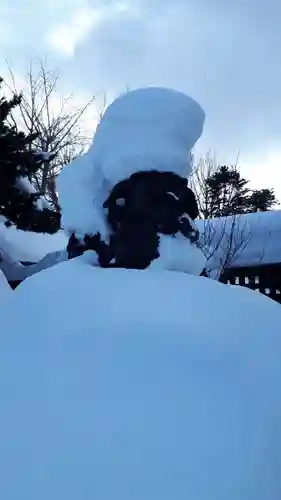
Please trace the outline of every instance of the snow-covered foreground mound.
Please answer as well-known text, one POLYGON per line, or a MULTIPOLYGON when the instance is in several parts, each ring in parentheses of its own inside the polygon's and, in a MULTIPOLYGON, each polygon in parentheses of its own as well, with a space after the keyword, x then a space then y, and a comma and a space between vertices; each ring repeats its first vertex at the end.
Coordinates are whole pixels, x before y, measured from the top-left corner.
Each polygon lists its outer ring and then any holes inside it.
POLYGON ((255 292, 220 284, 209 279, 168 272, 92 268, 85 256, 60 264, 25 281, 1 310, 0 379, 1 408, 0 415, 1 438, 0 442, 1 498, 10 500, 280 500, 281 490, 280 464, 281 460, 281 310, 279 305, 255 292))
POLYGON ((0 307, 12 296, 13 292, 5 276, 1 270, 0 271, 0 307))

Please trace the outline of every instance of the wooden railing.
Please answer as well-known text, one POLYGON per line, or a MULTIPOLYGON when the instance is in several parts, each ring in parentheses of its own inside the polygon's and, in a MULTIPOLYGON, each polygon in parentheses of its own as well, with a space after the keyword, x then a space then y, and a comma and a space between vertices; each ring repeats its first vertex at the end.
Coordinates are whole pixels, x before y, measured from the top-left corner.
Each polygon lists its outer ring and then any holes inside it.
POLYGON ((281 304, 281 264, 269 264, 271 265, 266 265, 251 267, 242 267, 232 268, 225 270, 221 278, 221 282, 247 287, 257 291, 271 298, 281 304))

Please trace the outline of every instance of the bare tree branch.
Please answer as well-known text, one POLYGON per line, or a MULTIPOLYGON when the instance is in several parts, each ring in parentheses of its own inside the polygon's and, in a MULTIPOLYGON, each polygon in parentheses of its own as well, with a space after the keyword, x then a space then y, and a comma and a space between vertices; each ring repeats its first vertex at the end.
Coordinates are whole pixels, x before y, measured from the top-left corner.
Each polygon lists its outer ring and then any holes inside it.
MULTIPOLYGON (((86 111, 96 100, 95 94, 83 107, 76 107, 73 95, 59 96, 58 87, 60 75, 57 70, 51 71, 46 68, 46 63, 41 61, 34 65, 31 61, 27 77, 27 87, 19 92, 16 79, 7 61, 10 79, 10 83, 4 82, 13 95, 21 94, 22 98, 19 109, 22 125, 26 132, 37 136, 30 147, 35 148, 39 153, 43 153, 44 159, 42 166, 36 174, 33 180, 37 190, 43 193, 54 205, 58 207, 58 199, 55 184, 57 175, 62 168, 75 158, 83 153, 89 143, 89 139, 82 130, 82 119, 86 111)), ((12 119, 15 126, 17 121, 13 115, 12 119)))
POLYGON ((218 164, 214 155, 209 151, 205 157, 201 157, 198 162, 194 169, 193 174, 190 180, 191 189, 193 190, 197 199, 200 215, 200 219, 205 219, 207 214, 211 209, 210 205, 211 201, 209 198, 207 186, 206 179, 215 173, 218 168, 218 164))
POLYGON ((230 267, 246 248, 250 241, 252 235, 244 215, 239 215, 235 214, 230 216, 213 219, 207 219, 201 222, 202 227, 201 248, 207 260, 207 267, 208 271, 213 278, 218 279, 222 276, 226 269, 230 267))
MULTIPOLYGON (((215 156, 208 152, 206 156, 200 159, 194 170, 193 174, 190 181, 191 187, 196 196, 202 221, 200 224, 202 228, 201 248, 207 259, 207 264, 208 270, 214 278, 219 279, 226 269, 232 265, 239 254, 244 251, 249 242, 251 235, 248 229, 246 220, 238 214, 231 214, 228 216, 217 218, 212 218, 213 208, 212 204, 213 200, 209 195, 207 180, 218 170, 219 166, 215 156), (211 218, 207 218, 211 213, 211 218)), ((231 191, 224 196, 234 197, 231 191)), ((237 162, 233 168, 237 168, 238 164, 237 162)))

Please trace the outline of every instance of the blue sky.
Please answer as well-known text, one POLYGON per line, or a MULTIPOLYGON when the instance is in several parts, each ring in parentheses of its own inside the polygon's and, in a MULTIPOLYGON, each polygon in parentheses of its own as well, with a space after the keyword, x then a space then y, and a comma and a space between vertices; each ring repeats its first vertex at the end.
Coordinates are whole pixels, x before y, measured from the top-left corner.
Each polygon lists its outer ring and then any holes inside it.
POLYGON ((23 77, 30 59, 48 57, 49 67, 60 67, 62 76, 61 83, 66 92, 75 91, 80 100, 86 99, 92 93, 107 94, 109 101, 127 87, 132 88, 147 85, 157 85, 173 87, 189 94, 200 102, 207 114, 205 131, 197 149, 202 154, 211 148, 221 162, 235 162, 239 151, 243 174, 251 179, 254 187, 274 187, 281 200, 281 32, 280 28, 281 6, 278 0, 223 0, 52 0, 42 3, 37 0, 0 0, 0 29, 1 49, 0 73, 5 73, 5 58, 9 59, 15 72, 23 77))

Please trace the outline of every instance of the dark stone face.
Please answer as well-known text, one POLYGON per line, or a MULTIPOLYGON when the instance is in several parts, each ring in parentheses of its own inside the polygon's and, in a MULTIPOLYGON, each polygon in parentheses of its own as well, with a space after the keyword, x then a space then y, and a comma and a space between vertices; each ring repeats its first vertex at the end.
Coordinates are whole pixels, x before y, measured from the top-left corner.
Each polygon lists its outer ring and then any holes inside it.
POLYGON ((103 206, 108 209, 108 221, 114 232, 122 226, 130 224, 131 219, 135 223, 142 220, 154 225, 158 232, 165 234, 174 234, 180 230, 180 218, 186 214, 193 220, 198 216, 198 208, 194 193, 187 187, 187 180, 180 177, 173 173, 165 173, 154 171, 149 172, 139 172, 133 175, 128 179, 117 184, 113 189, 108 199, 103 206))
POLYGON ((102 242, 99 234, 92 237, 86 235, 82 245, 73 235, 70 239, 68 247, 69 256, 75 257, 87 249, 95 250, 99 254, 100 266, 105 267, 117 267, 141 269, 147 268, 151 262, 159 256, 158 248, 159 240, 158 234, 174 235, 179 232, 194 243, 198 240, 198 232, 191 226, 190 219, 194 220, 198 215, 198 208, 194 193, 188 188, 187 180, 168 172, 148 171, 133 174, 130 178, 119 183, 114 187, 109 197, 104 204, 111 233, 109 245, 102 242))

